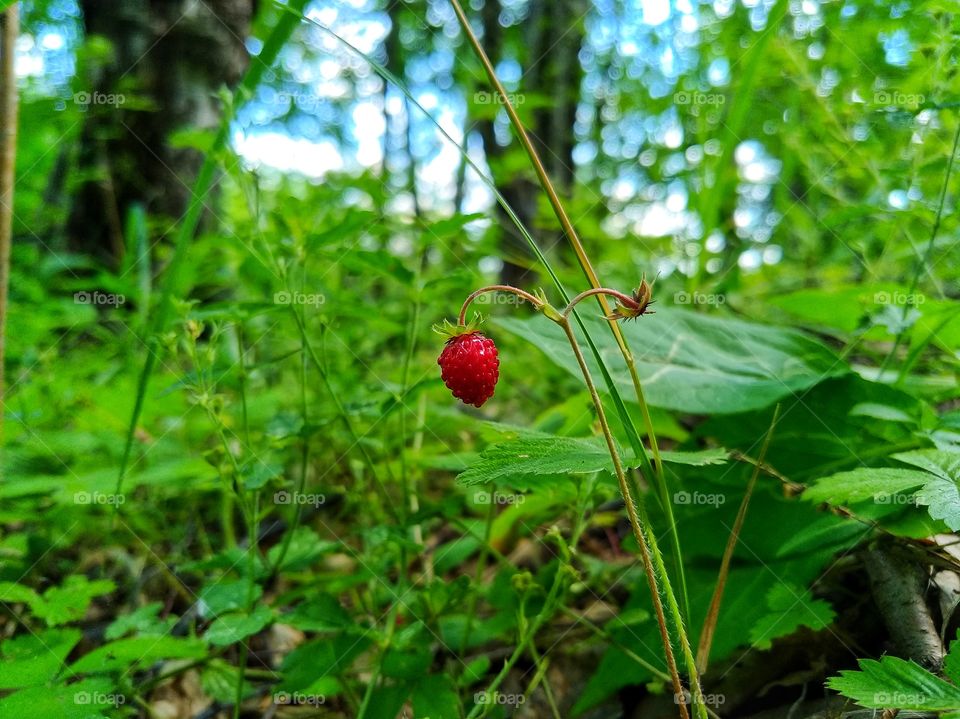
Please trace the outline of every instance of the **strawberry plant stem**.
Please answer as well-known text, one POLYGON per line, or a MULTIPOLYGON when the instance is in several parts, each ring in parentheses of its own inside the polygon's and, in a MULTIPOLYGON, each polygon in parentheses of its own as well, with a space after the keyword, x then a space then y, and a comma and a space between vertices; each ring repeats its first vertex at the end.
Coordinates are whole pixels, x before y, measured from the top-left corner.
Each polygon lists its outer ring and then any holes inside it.
MULTIPOLYGON (((621 416, 646 472, 650 475, 657 489, 662 509, 667 519, 673 553, 674 565, 679 581, 680 594, 685 614, 689 616, 688 599, 679 538, 663 470, 656 435, 632 353, 604 295, 597 293, 597 298, 627 366, 644 422, 653 462, 653 467, 638 439, 634 442, 635 428, 623 409, 621 416)), ((452 6, 465 35, 485 70, 489 80, 497 92, 510 121, 534 168, 540 183, 562 228, 576 255, 582 271, 593 288, 600 288, 601 284, 580 239, 506 90, 500 81, 490 60, 471 27, 459 0, 450 0, 452 6)), ((695 666, 689 666, 690 673, 696 672, 695 666)))
MULTIPOLYGON (((611 457, 621 493, 625 502, 628 517, 639 548, 664 649, 666 662, 673 686, 681 717, 689 718, 684 699, 683 687, 678 671, 661 598, 659 584, 651 557, 648 536, 652 536, 652 532, 645 532, 641 524, 624 469, 602 403, 580 347, 568 319, 564 316, 558 323, 563 329, 571 346, 597 412, 597 416, 611 457)), ((698 679, 694 673, 690 678, 692 687, 699 689, 698 679)), ((668 601, 675 607, 676 603, 671 592, 667 591, 668 601)), ((683 626, 679 623, 678 632, 683 635, 683 626)), ((699 690, 693 696, 699 697, 699 690)), ((702 706, 695 701, 695 706, 702 706)), ((662 573, 664 568, 658 567, 662 573)))

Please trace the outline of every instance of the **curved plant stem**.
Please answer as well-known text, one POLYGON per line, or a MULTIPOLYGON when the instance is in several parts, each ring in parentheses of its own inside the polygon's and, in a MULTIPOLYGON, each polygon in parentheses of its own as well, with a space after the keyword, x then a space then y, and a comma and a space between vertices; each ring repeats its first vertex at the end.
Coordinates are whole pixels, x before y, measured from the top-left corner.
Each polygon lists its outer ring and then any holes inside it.
MULTIPOLYGON (((449 0, 468 40, 484 68, 490 82, 499 95, 513 127, 531 162, 541 185, 562 228, 576 255, 581 268, 592 287, 599 289, 601 284, 580 239, 506 90, 500 81, 490 60, 471 27, 459 0, 449 0)), ((610 327, 626 364, 642 415, 653 460, 652 466, 644 448, 638 442, 633 444, 645 471, 656 486, 662 508, 668 522, 674 558, 674 564, 680 584, 680 591, 685 613, 689 617, 686 583, 679 540, 652 420, 632 354, 621 329, 612 315, 609 303, 603 294, 596 295, 604 316, 609 319, 610 327)))
MULTIPOLYGON (((624 468, 604 411, 603 406, 582 352, 567 318, 563 317, 560 322, 573 351, 596 409, 599 423, 611 457, 621 493, 624 499, 630 523, 639 548, 664 648, 666 662, 673 686, 681 717, 688 717, 684 696, 683 686, 678 671, 660 593, 660 589, 650 550, 651 538, 655 543, 655 537, 649 529, 649 522, 641 523, 624 468)), ((699 700, 701 696, 698 677, 695 671, 689 675, 695 710, 699 708, 698 716, 707 717, 699 700)), ((665 583, 665 594, 673 612, 675 624, 679 618, 679 610, 665 574, 661 557, 658 568, 665 583)), ((684 634, 682 623, 678 623, 677 629, 682 638, 684 634)))
POLYGON ((464 302, 461 308, 458 319, 458 323, 461 327, 466 324, 466 314, 470 304, 478 297, 486 293, 499 291, 511 293, 529 302, 536 308, 538 308, 543 305, 543 301, 539 298, 525 291, 515 287, 507 285, 491 285, 479 289, 470 294, 464 302))
POLYGON ((634 307, 638 305, 634 298, 622 292, 607 288, 600 287, 590 289, 580 293, 570 300, 567 306, 561 313, 564 317, 568 317, 570 313, 579 302, 588 297, 605 295, 613 297, 627 307, 634 307))

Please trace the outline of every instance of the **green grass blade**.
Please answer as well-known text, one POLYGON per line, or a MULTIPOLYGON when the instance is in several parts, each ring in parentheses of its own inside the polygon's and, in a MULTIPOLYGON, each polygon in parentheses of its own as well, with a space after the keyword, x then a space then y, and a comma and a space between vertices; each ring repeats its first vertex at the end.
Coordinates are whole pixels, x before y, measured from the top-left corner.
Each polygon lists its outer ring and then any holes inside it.
MULTIPOLYGON (((190 243, 194 236, 204 207, 204 201, 213 183, 220 153, 229 141, 230 125, 238 106, 250 98, 262 79, 265 72, 274 62, 283 46, 299 23, 293 15, 282 13, 259 54, 251 60, 250 66, 233 96, 233 100, 225 110, 220 127, 212 147, 207 153, 192 189, 188 210, 178 229, 171 259, 163 275, 161 293, 157 306, 149 317, 145 334, 147 350, 147 356, 138 381, 133 412, 128 430, 115 492, 120 495, 132 448, 136 426, 142 412, 149 381, 156 364, 159 348, 158 337, 165 327, 170 314, 174 297, 182 295, 185 290, 182 270, 190 243)), ((291 0, 290 9, 301 12, 308 0, 291 0)))

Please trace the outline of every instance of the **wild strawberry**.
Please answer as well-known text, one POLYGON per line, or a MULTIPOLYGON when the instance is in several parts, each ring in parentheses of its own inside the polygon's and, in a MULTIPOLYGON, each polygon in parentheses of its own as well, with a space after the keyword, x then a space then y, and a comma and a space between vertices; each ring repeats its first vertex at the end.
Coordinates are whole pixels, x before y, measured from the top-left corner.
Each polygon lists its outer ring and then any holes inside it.
POLYGON ((455 397, 468 404, 480 407, 493 395, 499 376, 499 363, 498 352, 494 342, 479 331, 468 331, 449 338, 438 360, 443 381, 455 397))

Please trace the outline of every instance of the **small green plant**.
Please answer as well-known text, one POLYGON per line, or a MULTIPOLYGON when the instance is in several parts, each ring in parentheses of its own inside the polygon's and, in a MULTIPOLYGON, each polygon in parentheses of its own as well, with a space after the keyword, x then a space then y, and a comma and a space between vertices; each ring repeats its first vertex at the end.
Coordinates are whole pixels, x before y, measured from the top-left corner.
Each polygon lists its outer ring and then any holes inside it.
POLYGON ((473 322, 467 326, 466 317, 471 303, 486 293, 508 292, 527 302, 538 312, 561 328, 575 357, 591 398, 641 557, 651 596, 676 703, 681 717, 688 717, 687 698, 691 699, 697 717, 707 717, 697 670, 677 599, 670 582, 656 537, 642 517, 642 496, 636 483, 631 484, 596 385, 570 321, 571 314, 579 302, 594 296, 606 296, 616 300, 616 308, 605 317, 612 322, 637 318, 648 312, 653 290, 644 278, 639 285, 630 295, 608 288, 591 288, 573 297, 561 311, 549 304, 543 291, 535 294, 507 285, 493 285, 481 288, 470 294, 462 304, 456 326, 446 333, 452 335, 439 360, 444 373, 444 378, 456 397, 468 403, 480 405, 492 394, 490 367, 493 361, 493 381, 495 385, 497 365, 496 349, 492 342, 478 333, 473 322), (666 600, 687 666, 690 692, 685 692, 678 670, 662 598, 666 600), (461 353, 456 358, 456 366, 452 367, 451 350, 461 353), (464 348, 460 344, 464 339, 478 346, 464 348), (449 380, 452 371, 455 381, 449 380))

